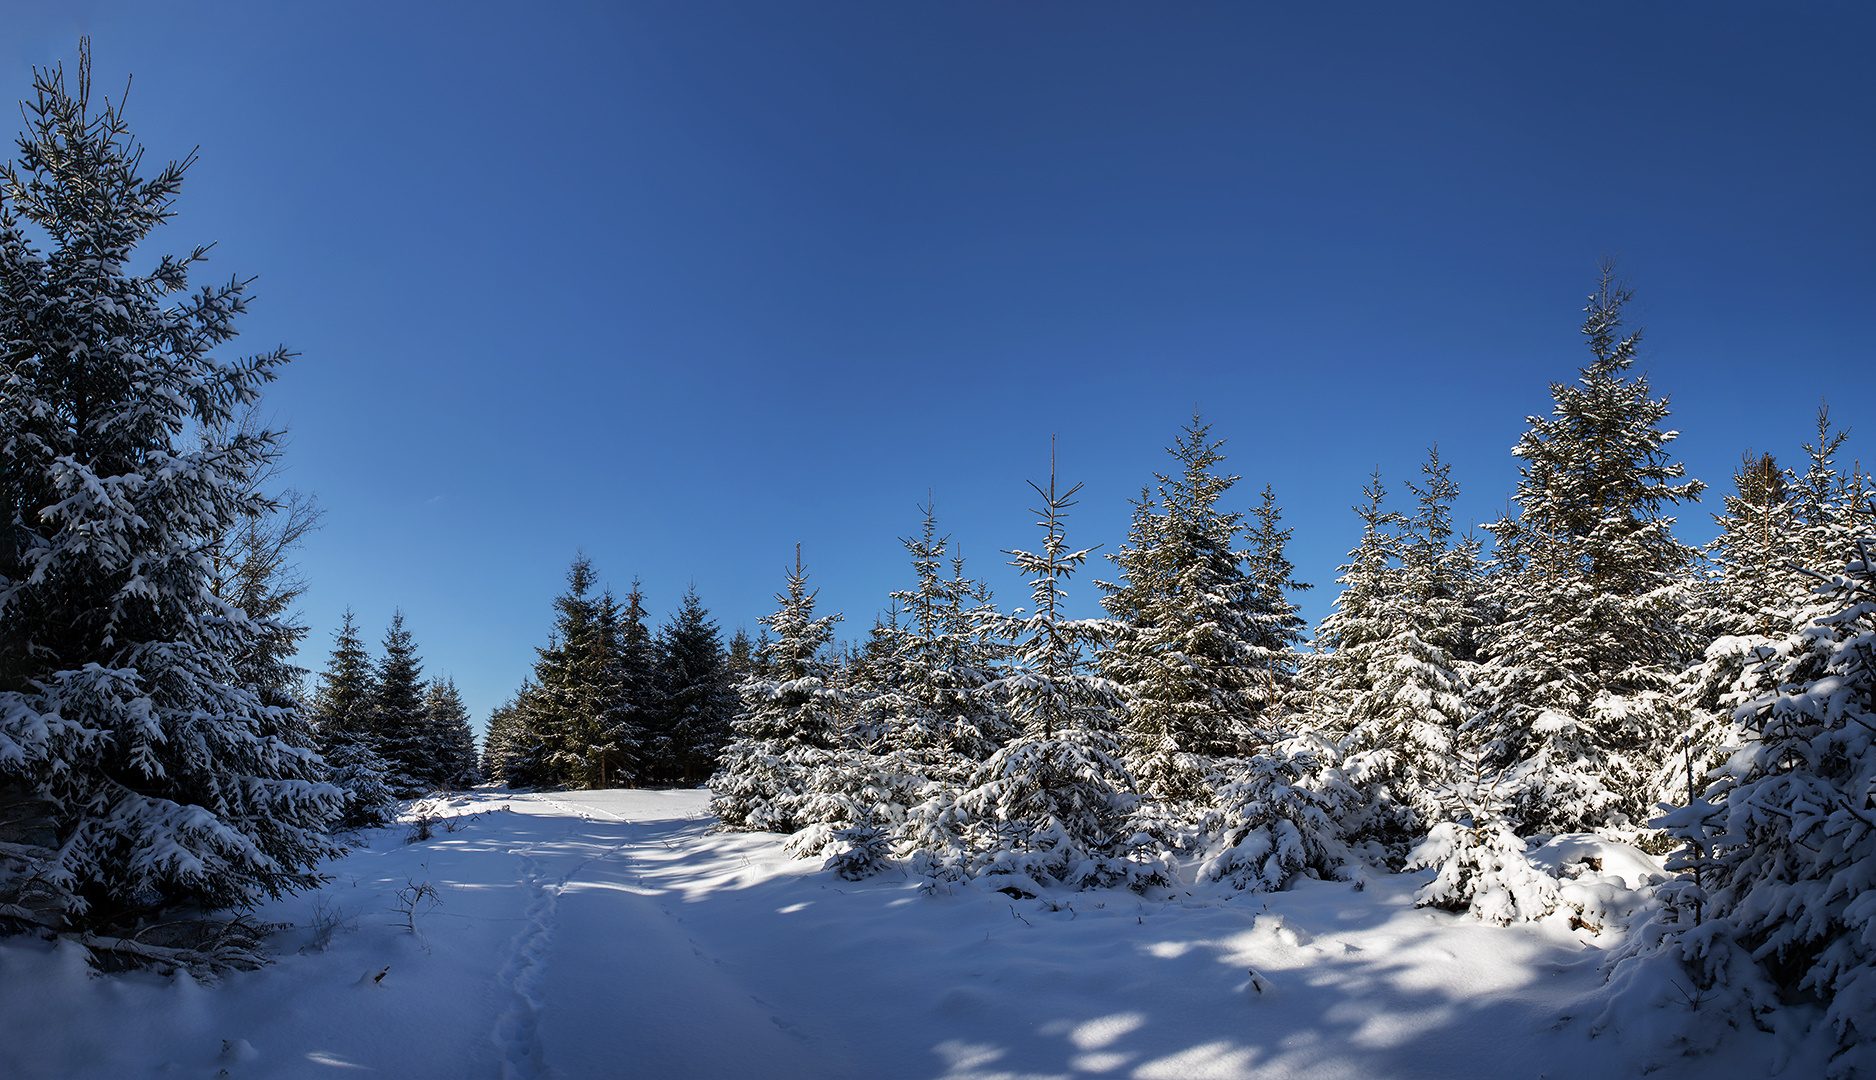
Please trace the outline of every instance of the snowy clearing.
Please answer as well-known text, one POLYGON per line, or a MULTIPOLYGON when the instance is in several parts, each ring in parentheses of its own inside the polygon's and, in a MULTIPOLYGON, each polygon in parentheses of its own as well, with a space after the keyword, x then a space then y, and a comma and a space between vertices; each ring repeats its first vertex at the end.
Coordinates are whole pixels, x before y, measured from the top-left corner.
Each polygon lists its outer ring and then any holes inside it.
MULTIPOLYGON (((1277 894, 1078 892, 1024 899, 992 891, 996 878, 933 892, 893 872, 856 885, 782 853, 775 835, 713 833, 705 791, 620 791, 517 795, 483 790, 451 800, 431 840, 404 844, 409 825, 368 833, 368 843, 328 866, 330 885, 262 908, 260 919, 295 924, 276 937, 277 964, 207 985, 148 973, 90 978, 78 950, 15 937, 0 942, 0 1075, 19 1080, 46 1077, 542 1077, 1141 1078, 1617 1077, 1656 1063, 1618 1032, 1590 1037, 1604 943, 1554 922, 1501 928, 1411 905, 1430 872, 1376 878, 1365 889, 1319 881, 1277 894)), ((1715 1078, 1822 1075, 1821 1058, 1754 1032, 1701 1059, 1668 1059, 1653 1075, 1715 1078)))

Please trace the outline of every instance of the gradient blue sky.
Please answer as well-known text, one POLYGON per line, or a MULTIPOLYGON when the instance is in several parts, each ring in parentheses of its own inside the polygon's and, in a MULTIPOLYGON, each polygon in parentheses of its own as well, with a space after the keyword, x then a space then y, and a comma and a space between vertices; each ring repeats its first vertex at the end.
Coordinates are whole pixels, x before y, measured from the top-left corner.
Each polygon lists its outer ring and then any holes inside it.
MULTIPOLYGON (((1794 460, 1824 395, 1865 461, 1876 460, 1876 8, 1861 4, 1482 4, 686 3, 12 3, 0 25, 0 91, 23 97, 34 65, 74 61, 78 35, 91 34, 101 87, 136 74, 128 117, 155 159, 202 150, 160 249, 217 241, 211 273, 259 275, 244 342, 301 351, 267 401, 292 432, 289 481, 318 495, 327 523, 305 548, 309 666, 320 667, 348 604, 373 642, 401 606, 431 673, 452 673, 479 720, 524 679, 576 548, 620 591, 638 574, 660 619, 692 581, 727 632, 764 614, 800 541, 826 610, 856 639, 909 575, 902 546, 925 498, 1006 607, 1026 598, 998 549, 1036 544, 1027 480, 1046 476, 1050 434, 1059 434, 1063 479, 1087 483, 1069 540, 1117 547, 1135 495, 1196 405, 1223 438, 1245 507, 1268 481, 1284 506, 1311 621, 1327 612, 1365 475, 1378 464, 1396 493, 1436 441, 1463 490, 1462 521, 1498 515, 1517 478, 1511 444, 1588 355, 1575 329, 1601 255, 1619 254, 1654 387, 1672 397, 1680 458, 1716 490, 1682 515, 1684 537, 1699 542, 1746 447, 1794 460)), ((1093 614, 1102 567, 1072 584, 1077 611, 1093 614)))

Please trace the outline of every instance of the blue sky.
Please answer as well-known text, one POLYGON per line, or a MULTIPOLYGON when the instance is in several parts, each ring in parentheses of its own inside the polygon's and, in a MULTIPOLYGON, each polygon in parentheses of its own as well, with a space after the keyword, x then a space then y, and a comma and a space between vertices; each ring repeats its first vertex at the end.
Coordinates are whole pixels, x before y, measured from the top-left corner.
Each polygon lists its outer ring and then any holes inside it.
MULTIPOLYGON (((401 607, 432 673, 452 673, 479 719, 526 676, 576 548, 621 592, 636 574, 661 619, 691 582, 727 631, 765 614, 800 541, 822 601, 857 639, 909 573, 901 545, 929 492, 947 529, 1007 607, 1025 596, 999 550, 1038 542, 1027 510, 1057 434, 1064 480, 1086 482, 1069 540, 1116 548, 1135 495, 1196 405, 1221 435, 1246 508, 1269 482, 1283 505, 1311 621, 1327 612, 1366 473, 1378 465, 1396 493, 1436 441, 1462 487, 1461 520, 1496 517, 1517 477, 1508 448, 1588 355, 1575 329, 1602 255, 1619 255, 1652 384, 1673 400, 1680 458, 1715 490, 1683 514, 1683 536, 1700 542, 1743 449, 1794 459, 1824 395, 1864 461, 1876 461, 1876 69, 1874 9, 1852 4, 1292 5, 686 3, 648 4, 27 4, 0 23, 0 89, 23 97, 34 65, 74 61, 78 35, 91 34, 100 87, 136 75, 128 118, 154 159, 202 151, 159 249, 217 241, 211 274, 259 275, 243 341, 255 352, 284 341, 302 354, 269 391, 268 406, 292 429, 289 482, 317 494, 327 522, 304 550, 309 666, 322 666, 340 611, 353 606, 372 641, 401 607)), ((1078 610, 1093 615, 1101 568, 1071 584, 1078 610)))

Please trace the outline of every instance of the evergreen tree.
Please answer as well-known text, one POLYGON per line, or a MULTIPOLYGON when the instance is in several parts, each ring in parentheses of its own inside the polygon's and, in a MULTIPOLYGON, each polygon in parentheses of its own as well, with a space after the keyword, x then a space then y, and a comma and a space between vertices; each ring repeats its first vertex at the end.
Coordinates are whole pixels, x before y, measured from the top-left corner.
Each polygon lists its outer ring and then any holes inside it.
POLYGON ((1468 704, 1473 634, 1478 622, 1471 598, 1476 586, 1477 544, 1470 539, 1454 544, 1450 506, 1459 493, 1435 448, 1422 468, 1424 486, 1408 483, 1419 508, 1408 518, 1381 510, 1384 493, 1377 474, 1368 490, 1369 501, 1357 510, 1364 522, 1364 536, 1343 572, 1344 593, 1318 633, 1319 645, 1333 650, 1322 666, 1330 677, 1315 692, 1335 708, 1343 769, 1370 793, 1365 815, 1348 824, 1354 833, 1383 841, 1397 854, 1443 812, 1445 793, 1456 780, 1453 770, 1459 728, 1472 713, 1468 704))
POLYGON ((1716 770, 1703 795, 1661 821, 1690 845, 1679 869, 1694 869, 1707 922, 1680 935, 1678 953, 1704 991, 1726 981, 1756 1007, 1768 996, 1750 993, 1748 964, 1755 962, 1785 1000, 1799 994, 1814 994, 1843 1048, 1876 1040, 1876 820, 1870 812, 1870 793, 1876 789, 1876 529, 1868 529, 1841 572, 1823 585, 1787 636, 1759 653, 1760 672, 1746 676, 1747 684, 1771 687, 1739 708, 1741 744, 1716 770))
POLYGON ((812 773, 832 760, 838 741, 842 696, 831 684, 835 667, 822 656, 840 614, 814 617, 815 592, 809 589, 798 545, 796 563, 788 575, 786 591, 777 595, 778 610, 761 621, 774 636, 762 658, 765 676, 746 679, 738 689, 744 706, 733 724, 734 737, 722 755, 720 766, 711 780, 712 808, 726 827, 791 832, 809 823, 802 816, 812 773))
POLYGON ((556 621, 548 646, 539 649, 532 680, 524 685, 512 704, 511 728, 502 735, 511 758, 504 763, 509 783, 533 786, 607 787, 632 782, 644 772, 643 743, 652 672, 651 646, 643 626, 642 596, 636 582, 623 613, 609 590, 593 596, 597 576, 584 554, 576 557, 568 572, 568 591, 555 600, 556 621))
POLYGON ((843 692, 842 727, 838 741, 844 747, 866 753, 888 753, 888 732, 891 722, 904 708, 903 666, 900 660, 905 632, 899 623, 900 613, 895 600, 886 613, 877 616, 864 644, 848 656, 846 664, 838 664, 831 684, 843 692))
POLYGON ((649 761, 651 734, 663 707, 659 683, 659 658, 657 644, 646 625, 647 615, 641 583, 635 577, 624 610, 618 617, 618 696, 614 723, 621 736, 621 765, 616 774, 619 779, 642 783, 653 768, 649 761))
POLYGON ((269 631, 216 594, 204 550, 268 504, 245 486, 279 449, 274 432, 242 430, 231 421, 291 355, 284 349, 242 360, 216 359, 248 301, 241 280, 186 294, 186 275, 207 251, 139 260, 148 272, 130 272, 135 249, 168 216, 192 157, 141 178, 141 156, 116 104, 93 108, 87 44, 73 89, 60 69, 37 73, 17 162, 0 167, 0 789, 54 841, 34 859, 47 921, 73 929, 102 930, 157 906, 239 907, 317 883, 314 864, 335 852, 326 832, 341 800, 316 753, 279 737, 288 719, 265 701, 238 667, 269 631), (190 430, 206 433, 191 446, 179 445, 190 430))
POLYGON ((358 633, 354 612, 348 608, 344 613, 341 628, 335 632, 333 650, 312 702, 313 723, 321 751, 329 751, 341 742, 371 739, 371 702, 375 692, 374 666, 358 633))
POLYGON ((1317 627, 1314 695, 1316 712, 1330 732, 1343 739, 1352 753, 1374 748, 1380 723, 1377 716, 1389 712, 1390 704, 1377 690, 1393 658, 1388 646, 1395 635, 1401 575, 1399 571, 1401 516, 1384 510, 1385 491, 1378 469, 1362 492, 1367 501, 1354 508, 1362 523, 1362 534, 1335 581, 1344 587, 1330 612, 1317 627))
POLYGON ((1134 771, 1146 792, 1181 797, 1197 793, 1208 770, 1207 758, 1237 755, 1262 741, 1246 721, 1267 711, 1274 665, 1271 649, 1282 637, 1282 628, 1272 621, 1268 585, 1246 572, 1249 552, 1237 546, 1245 515, 1222 511, 1218 505, 1239 478, 1219 471, 1221 440, 1212 440, 1207 425, 1196 415, 1169 452, 1181 466, 1176 475, 1156 474, 1156 494, 1139 499, 1127 547, 1110 557, 1124 573, 1121 585, 1103 583, 1108 611, 1122 624, 1115 643, 1100 656, 1104 675, 1125 689, 1134 771))
POLYGON ((739 683, 745 678, 758 672, 758 664, 755 641, 748 635, 746 628, 739 626, 727 649, 726 668, 733 683, 739 683))
POLYGON ((429 727, 428 738, 430 770, 425 785, 431 789, 460 790, 474 786, 480 778, 475 741, 466 708, 452 678, 436 678, 429 683, 424 692, 424 711, 429 727))
POLYGON ((1667 756, 1655 773, 1655 801, 1678 804, 1695 794, 1689 788, 1720 764, 1745 735, 1733 713, 1743 704, 1777 689, 1775 671, 1762 662, 1766 650, 1775 649, 1800 616, 1815 604, 1815 581, 1806 567, 1839 565, 1853 550, 1859 498, 1868 499, 1870 480, 1858 471, 1840 475, 1833 462, 1849 432, 1832 430, 1827 411, 1819 409, 1816 442, 1803 445, 1810 462, 1801 478, 1779 467, 1771 455, 1746 454, 1735 476, 1735 493, 1724 498, 1723 513, 1714 516, 1721 532, 1707 549, 1715 571, 1702 590, 1703 601, 1689 616, 1694 632, 1709 643, 1702 661, 1683 676, 1682 702, 1691 715, 1678 753, 1667 756))
POLYGON ((1860 536, 1859 516, 1876 494, 1876 482, 1858 468, 1847 473, 1839 472, 1835 459, 1850 434, 1849 429, 1833 431, 1826 406, 1820 406, 1817 418, 1817 442, 1803 445, 1809 461, 1805 473, 1792 485, 1791 499, 1800 534, 1795 561, 1803 567, 1837 567, 1855 556, 1855 546, 1860 536))
POLYGON ((950 539, 938 535, 934 506, 924 505, 921 536, 901 540, 911 558, 916 587, 892 593, 894 604, 903 609, 905 625, 893 624, 894 698, 887 723, 886 742, 894 750, 910 756, 903 762, 909 769, 937 778, 957 779, 975 763, 985 759, 1009 736, 999 708, 986 688, 997 675, 998 654, 989 636, 987 613, 991 597, 987 585, 964 576, 962 556, 950 556, 950 577, 945 575, 950 539))
POLYGON ((392 808, 399 795, 390 782, 391 765, 371 748, 369 741, 364 739, 343 739, 324 752, 328 780, 344 794, 339 823, 346 828, 365 828, 383 825, 389 821, 392 808))
POLYGON ((1071 884, 1108 883, 1128 877, 1120 829, 1131 804, 1133 784, 1118 736, 1120 697, 1113 683, 1085 669, 1085 651, 1110 630, 1106 620, 1072 620, 1061 613, 1062 582, 1084 563, 1092 549, 1069 550, 1062 523, 1081 484, 1059 491, 1052 468, 1048 489, 1032 484, 1043 502, 1035 513, 1046 537, 1041 554, 1011 549, 1011 563, 1030 577, 1033 610, 1006 618, 1004 635, 1015 643, 1015 669, 993 685, 1004 697, 1019 734, 985 761, 955 805, 973 834, 968 841, 986 846, 989 872, 1010 872, 1071 884))
POLYGON ((404 627, 402 610, 395 612, 382 644, 384 653, 378 662, 369 705, 369 724, 375 748, 391 767, 389 781, 402 798, 419 795, 429 790, 428 721, 424 711, 422 668, 411 633, 404 627))
POLYGON ((342 824, 352 829, 383 824, 397 795, 390 777, 394 767, 378 751, 371 710, 376 684, 374 667, 358 633, 354 613, 348 607, 334 639, 334 647, 311 709, 314 739, 329 768, 328 779, 344 793, 342 824))
POLYGON ((597 580, 589 559, 578 554, 568 571, 568 591, 555 600, 556 621, 548 646, 539 649, 532 682, 515 703, 547 750, 546 765, 553 784, 584 788, 605 787, 636 772, 638 737, 624 697, 621 631, 617 606, 610 594, 591 595, 597 580))
POLYGON ((1746 453, 1734 476, 1735 492, 1723 498, 1723 513, 1713 516, 1722 531, 1706 549, 1712 571, 1697 587, 1687 621, 1696 639, 1708 642, 1702 659, 1683 673, 1680 699, 1689 716, 1677 753, 1667 755, 1656 767, 1654 801, 1677 804, 1695 796, 1694 776, 1703 777, 1738 744, 1734 709, 1769 688, 1761 654, 1789 630, 1794 617, 1806 606, 1810 582, 1792 561, 1799 551, 1802 531, 1792 505, 1790 476, 1771 455, 1746 453))
POLYGON ((1823 553, 1803 550, 1805 529, 1792 502, 1793 488, 1788 474, 1769 453, 1756 457, 1747 451, 1734 475, 1735 492, 1723 498, 1723 512, 1713 516, 1721 531, 1707 551, 1718 572, 1712 610, 1703 613, 1706 632, 1766 636, 1788 627, 1797 607, 1801 606, 1812 584, 1798 568, 1805 556, 1823 553))
POLYGON ((1281 514, 1272 486, 1266 485, 1259 504, 1251 510, 1252 524, 1248 531, 1247 574, 1253 586, 1247 641, 1248 659, 1257 678, 1246 696, 1250 707, 1248 750, 1284 738, 1296 717, 1307 710, 1299 674, 1305 623, 1289 594, 1313 587, 1294 579, 1294 569, 1285 552, 1293 530, 1280 528, 1281 514))
MULTIPOLYGON (((658 640, 659 708, 658 741, 651 754, 657 780, 693 786, 711 775, 730 736, 730 724, 736 714, 736 690, 731 684, 717 626, 692 588, 684 595, 679 609, 660 629, 658 640)), ((773 647, 763 655, 765 664, 774 656, 773 647)))
POLYGON ((1598 292, 1590 298, 1583 330, 1594 357, 1575 384, 1552 384, 1553 417, 1528 417, 1530 427, 1514 451, 1523 461, 1517 493, 1518 517, 1488 526, 1509 554, 1491 584, 1505 617, 1487 641, 1488 663, 1481 672, 1482 730, 1504 775, 1510 818, 1520 833, 1635 827, 1646 819, 1650 776, 1680 725, 1672 704, 1675 679, 1697 649, 1682 620, 1695 552, 1676 539, 1662 505, 1696 498, 1702 488, 1666 452, 1676 433, 1662 429, 1668 403, 1651 398, 1646 377, 1626 377, 1640 335, 1619 336, 1622 308, 1631 295, 1605 264, 1598 292))
MULTIPOLYGON (((532 726, 514 699, 492 710, 485 733, 482 766, 483 774, 492 781, 500 782, 512 788, 532 788, 550 786, 553 782, 547 759, 549 751, 544 740, 532 726)), ((524 699, 534 687, 525 683, 516 699, 524 699)))
POLYGON ((1460 729, 1473 712, 1469 700, 1477 656, 1477 636, 1483 620, 1478 610, 1480 541, 1471 536, 1455 539, 1451 507, 1460 492, 1434 447, 1422 467, 1424 485, 1408 483, 1418 507, 1406 524, 1399 576, 1402 612, 1393 642, 1394 662, 1382 675, 1380 694, 1396 711, 1383 718, 1376 743, 1396 747, 1395 783, 1424 821, 1437 812, 1439 790, 1452 782, 1452 761, 1459 748, 1460 729))

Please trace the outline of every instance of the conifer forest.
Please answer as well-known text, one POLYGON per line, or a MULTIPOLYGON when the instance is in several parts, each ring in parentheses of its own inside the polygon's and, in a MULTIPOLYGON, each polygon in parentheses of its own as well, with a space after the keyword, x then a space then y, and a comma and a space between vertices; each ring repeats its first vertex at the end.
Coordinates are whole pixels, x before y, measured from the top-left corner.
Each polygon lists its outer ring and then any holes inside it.
POLYGON ((1454 509, 1468 480, 1434 444, 1414 470, 1338 480, 1353 497, 1333 581, 1301 582, 1281 472, 1230 454, 1232 430, 1203 401, 1140 469, 1123 542, 1094 545, 1075 528, 1091 499, 1067 454, 1008 464, 1030 501, 1010 508, 1003 551, 965 558, 921 477, 894 494, 918 508, 872 611, 829 611, 816 589, 844 572, 797 543, 757 626, 724 627, 699 591, 652 597, 637 568, 573 553, 525 679, 488 716, 473 715, 444 655, 426 655, 404 611, 315 640, 301 597, 349 585, 302 576, 297 553, 347 493, 289 488, 287 432, 262 397, 298 354, 237 343, 253 283, 169 235, 198 161, 146 153, 85 45, 77 63, 38 68, 0 187, 0 1009, 0 1075, 316 1076, 362 1068, 399 1076, 1613 1076, 1876 1076, 1876 479, 1861 465, 1876 419, 1821 402, 1808 431, 1741 431, 1733 475, 1696 479, 1683 464, 1668 387, 1651 383, 1639 319, 1650 283, 1586 256, 1579 309, 1555 312, 1578 364, 1547 372, 1549 403, 1523 421, 1501 515, 1474 527, 1454 509), (993 594, 1008 567, 1026 592, 993 594))

